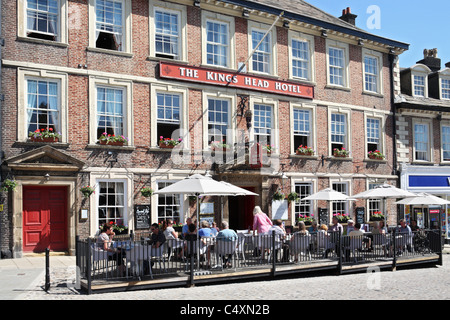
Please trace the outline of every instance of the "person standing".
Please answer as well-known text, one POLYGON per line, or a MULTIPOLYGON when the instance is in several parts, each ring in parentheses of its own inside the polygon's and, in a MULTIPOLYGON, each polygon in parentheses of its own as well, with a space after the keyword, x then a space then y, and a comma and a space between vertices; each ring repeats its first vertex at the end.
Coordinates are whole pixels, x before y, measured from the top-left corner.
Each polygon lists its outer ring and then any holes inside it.
POLYGON ((272 222, 267 215, 263 212, 259 206, 255 206, 253 213, 254 217, 253 222, 253 234, 255 234, 255 230, 258 234, 266 234, 273 224, 272 222))

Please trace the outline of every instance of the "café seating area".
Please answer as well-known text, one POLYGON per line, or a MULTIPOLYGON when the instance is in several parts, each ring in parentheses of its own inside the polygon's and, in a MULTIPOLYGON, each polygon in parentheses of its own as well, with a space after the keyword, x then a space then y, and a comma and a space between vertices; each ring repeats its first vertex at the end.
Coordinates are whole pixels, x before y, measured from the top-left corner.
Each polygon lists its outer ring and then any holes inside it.
POLYGON ((110 246, 121 253, 114 255, 99 248, 94 239, 77 239, 77 263, 84 288, 93 293, 97 287, 101 290, 130 290, 130 283, 133 283, 133 289, 187 285, 209 282, 255 277, 272 277, 282 274, 323 270, 337 271, 338 273, 351 272, 371 265, 389 268, 393 270, 400 265, 423 263, 439 263, 442 253, 439 231, 435 230, 422 230, 408 234, 398 233, 394 230, 386 234, 373 234, 368 232, 363 235, 350 237, 337 232, 319 233, 304 235, 297 233, 287 235, 283 237, 274 234, 254 235, 246 230, 238 230, 236 239, 217 239, 213 237, 204 237, 195 241, 174 239, 167 240, 160 248, 154 248, 149 243, 150 234, 138 234, 113 241, 110 246), (124 270, 118 267, 122 265, 126 266, 124 270))

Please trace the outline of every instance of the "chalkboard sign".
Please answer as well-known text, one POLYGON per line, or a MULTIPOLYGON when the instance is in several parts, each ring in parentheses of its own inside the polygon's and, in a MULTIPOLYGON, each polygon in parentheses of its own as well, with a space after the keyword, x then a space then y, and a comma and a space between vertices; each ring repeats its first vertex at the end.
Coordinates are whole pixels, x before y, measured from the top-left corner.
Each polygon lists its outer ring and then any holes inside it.
POLYGON ((318 225, 320 226, 322 224, 328 225, 329 223, 328 211, 327 208, 319 208, 319 216, 318 225))
POLYGON ((363 207, 357 207, 356 210, 356 223, 360 223, 361 225, 365 223, 364 219, 365 215, 365 208, 363 207))
POLYGON ((135 205, 134 210, 135 229, 149 229, 150 227, 150 205, 135 205))

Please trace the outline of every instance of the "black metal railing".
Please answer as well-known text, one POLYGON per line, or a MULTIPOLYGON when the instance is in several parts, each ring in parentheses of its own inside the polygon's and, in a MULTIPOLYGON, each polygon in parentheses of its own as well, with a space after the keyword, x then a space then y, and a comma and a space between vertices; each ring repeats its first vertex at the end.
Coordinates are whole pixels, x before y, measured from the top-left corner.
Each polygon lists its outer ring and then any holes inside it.
POLYGON ((442 254, 442 246, 439 232, 432 230, 419 231, 409 234, 399 233, 394 229, 392 233, 384 234, 365 233, 357 236, 343 236, 338 232, 320 232, 313 234, 304 234, 298 233, 282 236, 275 234, 256 235, 239 233, 237 237, 229 238, 202 237, 201 239, 189 241, 177 239, 169 239, 158 249, 150 243, 151 233, 132 234, 108 244, 109 251, 104 250, 103 244, 97 244, 96 239, 90 238, 82 240, 76 239, 77 262, 82 278, 86 279, 89 288, 94 281, 149 279, 157 277, 184 274, 190 275, 191 282, 195 271, 219 272, 248 268, 269 267, 275 272, 276 268, 286 264, 310 264, 315 261, 324 261, 333 262, 341 271, 343 266, 380 260, 392 261, 394 268, 399 258, 430 254, 442 254))

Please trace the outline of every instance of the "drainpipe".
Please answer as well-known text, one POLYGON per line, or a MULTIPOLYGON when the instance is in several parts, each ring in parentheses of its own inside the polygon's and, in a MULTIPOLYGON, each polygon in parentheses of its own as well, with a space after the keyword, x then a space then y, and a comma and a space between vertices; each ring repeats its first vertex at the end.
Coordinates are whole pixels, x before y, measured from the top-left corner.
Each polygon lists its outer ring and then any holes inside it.
POLYGON ((394 90, 394 65, 395 57, 396 57, 393 53, 389 53, 390 78, 390 84, 391 106, 393 113, 393 169, 392 173, 393 175, 397 175, 399 183, 400 181, 400 174, 398 170, 397 169, 397 147, 396 143, 397 141, 396 118, 396 107, 394 101, 395 101, 394 90))

